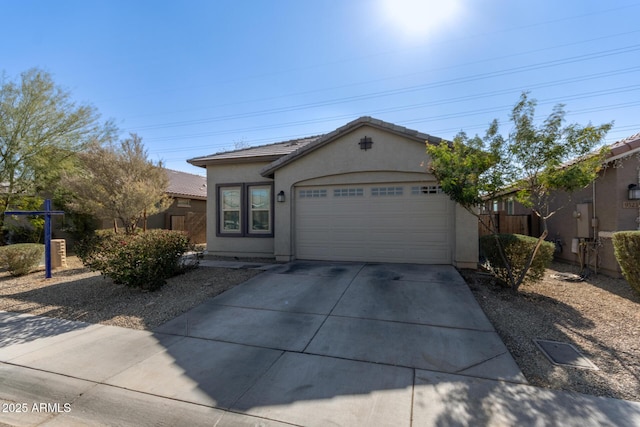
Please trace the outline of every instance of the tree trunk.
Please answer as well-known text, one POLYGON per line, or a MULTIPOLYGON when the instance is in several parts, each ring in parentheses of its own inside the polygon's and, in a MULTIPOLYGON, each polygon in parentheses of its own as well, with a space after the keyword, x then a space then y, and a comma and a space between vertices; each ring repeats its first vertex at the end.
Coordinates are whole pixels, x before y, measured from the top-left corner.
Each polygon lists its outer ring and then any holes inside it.
POLYGON ((512 289, 514 289, 516 283, 513 276, 513 271, 510 264, 507 259, 502 241, 499 236, 499 228, 497 224, 496 224, 494 212, 493 210, 489 210, 489 225, 485 224, 479 215, 475 215, 480 219, 480 221, 483 225, 489 229, 496 242, 496 244, 500 258, 507 271, 507 278, 508 282, 507 285, 512 289))
POLYGON ((525 277, 529 270, 542 243, 548 234, 548 230, 544 230, 538 240, 534 249, 530 255, 524 268, 520 274, 516 282, 513 283, 512 289, 514 293, 517 293, 520 286, 524 282, 525 277))
POLYGON ((530 255, 524 268, 520 274, 517 280, 513 284, 512 289, 513 293, 517 293, 519 288, 523 282, 530 268, 541 245, 545 238, 547 237, 548 233, 546 218, 541 216, 543 224, 543 231, 538 240, 534 249, 530 255))

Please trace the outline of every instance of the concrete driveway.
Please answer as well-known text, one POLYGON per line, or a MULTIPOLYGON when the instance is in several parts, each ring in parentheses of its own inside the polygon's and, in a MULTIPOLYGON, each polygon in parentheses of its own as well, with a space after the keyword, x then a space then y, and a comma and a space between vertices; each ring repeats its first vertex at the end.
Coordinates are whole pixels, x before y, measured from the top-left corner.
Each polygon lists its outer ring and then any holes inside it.
POLYGON ((301 261, 277 266, 182 315, 151 332, 0 313, 2 335, 16 337, 0 343, 0 398, 7 402, 48 402, 69 403, 69 411, 0 414, 0 420, 30 425, 81 425, 91 422, 119 425, 285 425, 324 426, 391 425, 395 426, 551 424, 576 425, 621 425, 640 422, 640 404, 544 390, 526 385, 526 381, 456 269, 449 266, 310 262, 301 261))

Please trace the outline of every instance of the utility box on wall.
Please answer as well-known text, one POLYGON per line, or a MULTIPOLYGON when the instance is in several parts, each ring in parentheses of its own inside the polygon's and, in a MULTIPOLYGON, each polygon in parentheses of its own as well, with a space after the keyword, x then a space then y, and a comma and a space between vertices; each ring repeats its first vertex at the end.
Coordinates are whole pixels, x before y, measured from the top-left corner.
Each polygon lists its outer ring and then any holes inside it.
POLYGON ((576 218, 577 230, 576 237, 581 238, 593 238, 592 218, 593 212, 591 203, 576 204, 576 210, 574 213, 574 217, 576 218))

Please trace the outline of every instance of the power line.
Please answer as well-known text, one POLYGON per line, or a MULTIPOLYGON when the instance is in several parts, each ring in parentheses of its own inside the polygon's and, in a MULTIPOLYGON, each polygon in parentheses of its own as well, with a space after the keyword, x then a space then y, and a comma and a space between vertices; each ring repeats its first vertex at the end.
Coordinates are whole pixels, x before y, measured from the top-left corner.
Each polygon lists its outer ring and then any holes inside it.
POLYGON ((251 104, 259 102, 274 101, 280 99, 317 93, 325 93, 328 91, 372 84, 391 80, 404 79, 408 77, 414 76, 431 72, 443 71, 485 63, 552 50, 583 44, 589 44, 606 39, 632 34, 640 32, 640 30, 635 30, 599 37, 558 45, 490 58, 443 67, 435 68, 383 78, 328 87, 292 93, 276 96, 233 102, 206 107, 194 108, 170 111, 159 113, 131 116, 128 118, 149 117, 162 115, 182 113, 234 106, 246 104, 251 104))
MULTIPOLYGON (((357 114, 349 114, 288 122, 233 129, 211 131, 185 135, 178 135, 148 139, 155 142, 194 138, 218 136, 263 130, 283 128, 308 124, 328 122, 343 119, 349 119, 355 116, 368 115, 374 115, 384 113, 402 111, 429 106, 479 99, 500 94, 515 92, 520 93, 519 89, 514 88, 501 91, 486 92, 479 94, 433 101, 406 106, 368 111, 357 114)), ((630 92, 640 89, 640 85, 628 85, 604 90, 585 92, 571 96, 556 97, 540 101, 539 105, 555 103, 605 95, 630 92)), ((401 124, 424 123, 439 120, 451 119, 496 112, 508 111, 512 106, 502 105, 481 110, 474 110, 462 112, 457 112, 406 121, 401 124)), ((532 88, 547 87, 566 83, 568 80, 583 81, 593 78, 620 74, 629 70, 638 70, 640 67, 633 67, 629 69, 594 74, 573 79, 565 79, 536 85, 532 88)), ((187 148, 174 148, 155 151, 159 152, 173 152, 190 150, 196 148, 202 148, 211 147, 210 143, 202 146, 191 146, 187 148)), ((598 108, 591 108, 589 112, 597 112, 598 108)))
POLYGON ((401 88, 339 98, 271 109, 199 119, 136 127, 127 131, 136 131, 180 127, 225 121, 242 118, 249 118, 286 112, 291 112, 320 107, 371 99, 447 86, 457 84, 474 82, 490 78, 501 77, 518 73, 563 65, 632 52, 640 50, 640 43, 629 46, 575 56, 563 59, 548 61, 530 65, 515 67, 509 69, 446 80, 401 88))

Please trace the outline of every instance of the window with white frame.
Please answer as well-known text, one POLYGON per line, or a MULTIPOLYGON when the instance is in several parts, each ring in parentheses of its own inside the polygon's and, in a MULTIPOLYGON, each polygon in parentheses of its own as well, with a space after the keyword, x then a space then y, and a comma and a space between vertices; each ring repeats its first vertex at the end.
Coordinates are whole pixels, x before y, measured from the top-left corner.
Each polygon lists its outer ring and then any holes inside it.
POLYGON ((238 237, 264 237, 273 235, 273 188, 271 184, 250 184, 244 183, 230 185, 222 184, 218 185, 217 199, 218 215, 217 234, 221 236, 238 237))
POLYGON ((242 225, 241 220, 241 197, 242 189, 239 185, 238 187, 221 187, 219 192, 220 208, 220 228, 219 226, 220 233, 227 233, 240 234, 242 225))
POLYGON ((249 216, 249 233, 271 233, 271 186, 249 186, 248 189, 249 204, 248 202, 249 216))

